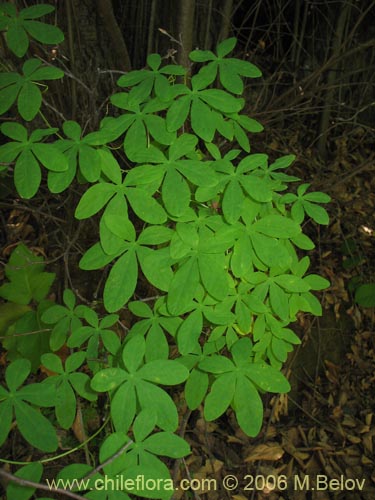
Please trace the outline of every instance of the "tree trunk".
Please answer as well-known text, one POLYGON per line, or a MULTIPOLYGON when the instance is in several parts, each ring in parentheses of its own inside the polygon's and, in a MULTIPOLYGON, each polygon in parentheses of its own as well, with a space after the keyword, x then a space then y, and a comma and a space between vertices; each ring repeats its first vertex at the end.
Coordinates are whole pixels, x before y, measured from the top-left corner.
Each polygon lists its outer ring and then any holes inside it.
POLYGON ((113 62, 116 66, 116 68, 125 71, 131 71, 131 63, 127 47, 120 29, 117 23, 113 10, 112 1, 110 0, 98 0, 97 5, 99 15, 102 19, 107 31, 109 37, 111 41, 111 50, 114 55, 113 62))
MULTIPOLYGON (((321 116, 320 125, 320 135, 318 143, 318 148, 319 154, 322 159, 326 159, 327 155, 327 140, 333 102, 335 93, 334 84, 337 78, 337 72, 341 63, 337 62, 332 66, 327 78, 327 91, 324 102, 324 108, 321 116)), ((331 57, 337 57, 339 56, 342 43, 344 30, 350 14, 351 4, 347 3, 343 7, 338 17, 335 32, 333 35, 333 43, 331 57)))
POLYGON ((224 0, 224 2, 223 7, 221 12, 222 14, 222 19, 220 32, 218 41, 221 41, 227 38, 228 38, 231 28, 231 21, 233 6, 233 0, 224 0))
POLYGON ((181 41, 181 47, 179 52, 178 61, 183 67, 189 68, 190 66, 189 54, 192 50, 193 46, 194 20, 195 6, 195 0, 179 0, 179 6, 178 35, 181 41))

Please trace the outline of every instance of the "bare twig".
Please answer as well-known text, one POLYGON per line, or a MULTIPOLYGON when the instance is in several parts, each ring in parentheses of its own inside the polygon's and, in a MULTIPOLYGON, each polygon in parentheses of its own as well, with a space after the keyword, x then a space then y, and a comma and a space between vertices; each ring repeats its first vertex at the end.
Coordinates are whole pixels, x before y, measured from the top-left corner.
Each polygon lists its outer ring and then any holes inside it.
POLYGON ((5 480, 13 482, 21 486, 29 487, 49 492, 50 493, 58 493, 77 500, 82 500, 82 496, 76 494, 70 490, 66 490, 61 488, 50 487, 44 484, 31 481, 26 479, 20 478, 6 471, 2 468, 0 468, 0 477, 3 477, 5 480))
POLYGON ((86 480, 92 477, 101 470, 105 467, 110 464, 120 456, 133 444, 133 440, 130 440, 120 448, 117 452, 112 455, 102 463, 100 464, 94 469, 87 474, 82 480, 86 480))

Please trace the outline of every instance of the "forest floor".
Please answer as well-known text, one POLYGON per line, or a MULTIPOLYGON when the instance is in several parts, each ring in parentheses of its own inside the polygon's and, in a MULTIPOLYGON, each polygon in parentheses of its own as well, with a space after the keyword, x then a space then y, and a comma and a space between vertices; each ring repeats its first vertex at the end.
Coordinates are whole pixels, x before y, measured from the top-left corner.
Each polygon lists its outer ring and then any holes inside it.
MULTIPOLYGON (((352 152, 343 138, 336 146, 336 154, 328 169, 315 160, 313 152, 304 151, 305 162, 297 161, 293 173, 307 183, 306 171, 312 179, 312 188, 326 192, 333 198, 328 210, 331 217, 330 226, 319 230, 311 224, 305 230, 318 245, 311 256, 313 269, 331 281, 331 288, 321 296, 324 311, 322 317, 313 319, 307 315, 301 315, 295 327, 303 343, 288 360, 286 371, 292 382, 292 394, 265 399, 265 424, 258 438, 249 439, 239 428, 232 413, 214 422, 205 422, 200 411, 190 413, 181 405, 181 434, 191 445, 192 455, 170 466, 177 485, 182 478, 195 479, 197 488, 188 492, 178 491, 174 499, 215 500, 283 499, 298 500, 359 499, 370 500, 375 499, 375 390, 375 350, 374 309, 362 308, 355 304, 351 290, 355 281, 375 282, 375 250, 373 245, 375 225, 375 186, 373 158, 365 144, 360 153, 355 148, 352 152)), ((1 256, 6 255, 6 249, 21 239, 49 254, 49 238, 40 226, 37 237, 35 233, 35 215, 31 210, 11 209, 11 202, 2 215, 8 240, 2 242, 1 256)), ((27 454, 21 442, 11 441, 3 449, 3 459, 32 460, 38 459, 27 454)), ((83 408, 87 425, 85 432, 92 433, 100 426, 101 418, 97 408, 83 408)), ((79 420, 70 433, 71 444, 81 440, 79 420)), ((270 152, 283 153, 283 146, 275 136, 270 143, 270 152)), ((49 464, 47 473, 53 476, 62 465, 61 461, 57 465, 49 464)), ((85 457, 79 452, 75 459, 81 462, 85 457)), ((70 456, 67 463, 72 463, 75 458, 70 456)))

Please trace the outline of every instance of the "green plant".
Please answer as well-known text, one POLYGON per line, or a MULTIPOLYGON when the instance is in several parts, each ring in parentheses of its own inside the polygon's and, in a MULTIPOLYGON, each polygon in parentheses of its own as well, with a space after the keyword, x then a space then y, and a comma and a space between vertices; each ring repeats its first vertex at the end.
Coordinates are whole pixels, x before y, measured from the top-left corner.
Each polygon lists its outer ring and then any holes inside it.
POLYGON ((375 307, 375 283, 371 282, 365 283, 365 281, 369 281, 369 278, 364 278, 369 274, 360 267, 364 265, 368 262, 362 253, 357 243, 352 239, 347 239, 342 245, 341 249, 344 258, 343 263, 344 270, 354 271, 357 273, 349 280, 348 287, 349 291, 354 295, 354 300, 359 306, 366 307, 375 307))
MULTIPOLYGON (((191 411, 203 404, 205 419, 214 421, 231 406, 244 433, 256 437, 263 423, 263 392, 287 392, 290 384, 280 370, 298 338, 288 326, 300 311, 321 315, 321 305, 311 291, 325 289, 329 282, 316 274, 307 274, 309 257, 299 257, 299 251, 314 249, 314 244, 300 228, 306 214, 322 225, 329 223, 326 211, 317 204, 330 201, 324 193, 306 193, 308 184, 299 187, 296 194, 283 192, 298 179, 283 172, 295 159, 291 154, 270 162, 266 154, 251 153, 247 132, 260 132, 263 126, 243 114, 242 77, 260 77, 260 71, 249 62, 227 57, 237 43, 233 37, 220 43, 214 52, 195 50, 189 55, 194 63, 206 63, 190 79, 179 65, 162 65, 161 57, 154 53, 147 58, 148 69, 128 73, 117 81, 125 90, 111 96, 111 103, 118 108, 117 117, 104 116, 99 130, 83 136, 80 124, 70 121, 60 124, 65 137, 52 142, 57 129, 34 130, 28 139, 27 129, 19 123, 4 123, 0 128, 4 135, 15 141, 0 146, 0 162, 14 163, 14 186, 21 197, 32 198, 41 184, 41 168, 46 167, 50 192, 59 193, 76 181, 89 183, 76 208, 75 217, 82 221, 100 213, 99 241, 86 251, 79 264, 82 270, 95 270, 111 265, 103 290, 103 305, 108 314, 101 318, 87 306, 76 306, 72 291, 64 290, 64 306, 48 303, 37 316, 53 330, 48 340, 50 350, 55 352, 65 343, 74 351, 63 366, 58 355, 35 349, 33 354, 45 367, 56 373, 40 385, 44 393, 54 387, 57 395, 45 402, 56 408, 57 422, 66 429, 73 420, 77 393, 91 401, 95 397, 87 387, 88 375, 81 370, 83 364, 90 374, 92 392, 108 394, 113 431, 100 447, 99 459, 103 469, 133 477, 143 473, 144 477, 171 479, 168 470, 156 455, 178 458, 189 454, 188 444, 174 434, 178 426, 178 413, 175 402, 163 387, 185 383, 185 400, 191 411), (139 319, 123 337, 114 327, 121 308, 127 308, 139 319), (123 168, 110 147, 120 137, 131 168, 123 168), (156 298, 139 296, 140 270, 156 298), (223 88, 211 88, 217 78, 223 88), (229 143, 236 141, 239 147, 229 149, 229 143), (126 445, 120 458, 114 455, 126 445), (153 309, 144 301, 153 299, 153 309)), ((91 472, 90 466, 78 464, 65 468, 58 477, 81 477, 91 472)), ((41 107, 35 91, 27 112, 18 102, 20 115, 29 120, 41 107)), ((166 488, 158 493, 138 489, 138 496, 169 498, 172 492, 166 488)), ((27 14, 2 7, 3 17, 26 19, 27 14)), ((8 27, 7 38, 9 47, 17 54, 12 30, 8 27)), ((37 76, 61 77, 57 70, 43 73, 38 66, 37 76)), ((16 385, 8 375, 12 391, 27 378, 27 369, 16 385)), ((2 389, 3 406, 11 403, 2 389)), ((14 282, 15 293, 20 293, 20 282, 14 282)), ((8 87, 15 81, 2 76, 8 87)), ((56 449, 49 440, 44 449, 56 449)), ((12 417, 7 405, 7 423, 12 417)), ((38 14, 48 12, 39 6, 38 14)), ((96 498, 94 491, 86 496, 96 498)))

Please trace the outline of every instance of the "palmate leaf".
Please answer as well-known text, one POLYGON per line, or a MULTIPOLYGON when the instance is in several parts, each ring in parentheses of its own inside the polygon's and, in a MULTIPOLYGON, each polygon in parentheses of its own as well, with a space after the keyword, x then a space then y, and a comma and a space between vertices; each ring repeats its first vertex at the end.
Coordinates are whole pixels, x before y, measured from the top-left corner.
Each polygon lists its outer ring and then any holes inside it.
POLYGON ((5 268, 5 276, 9 279, 9 283, 3 284, 0 288, 0 296, 10 301, 20 304, 27 304, 33 299, 40 301, 46 296, 55 277, 55 273, 50 273, 44 272, 43 258, 35 255, 24 245, 20 244, 13 251, 8 263, 5 268))
POLYGON ((3 25, 2 29, 6 29, 6 39, 9 49, 18 57, 23 57, 29 46, 29 40, 28 35, 45 44, 59 44, 64 40, 64 36, 61 30, 55 26, 34 20, 54 11, 54 7, 49 5, 42 4, 29 7, 22 9, 18 13, 16 9, 9 9, 6 4, 0 6, 0 18, 3 25))
POLYGON ((44 67, 39 59, 32 58, 25 62, 23 66, 23 75, 13 72, 0 74, 0 84, 2 101, 0 111, 4 112, 8 110, 16 100, 20 115, 27 121, 31 121, 39 111, 42 101, 42 94, 36 82, 44 80, 52 80, 61 78, 65 74, 60 69, 52 67, 44 67))
POLYGON ((31 371, 31 363, 26 359, 18 359, 9 365, 6 370, 5 379, 10 390, 9 393, 0 386, 0 396, 3 401, 0 406, 0 413, 3 418, 2 423, 3 432, 0 432, 0 440, 5 439, 10 430, 10 423, 14 409, 18 428, 23 437, 32 445, 44 451, 55 451, 58 444, 55 430, 51 423, 38 411, 26 403, 26 401, 43 406, 54 406, 55 402, 55 396, 54 391, 42 384, 30 384, 23 387, 20 387, 31 371), (33 427, 37 425, 37 429, 33 427))
POLYGON ((226 90, 235 94, 243 94, 243 84, 241 76, 256 78, 262 75, 261 71, 255 66, 247 61, 234 58, 225 58, 234 48, 237 42, 236 38, 230 38, 223 41, 217 45, 217 57, 210 51, 195 50, 190 53, 189 57, 194 62, 209 62, 204 68, 205 73, 210 73, 211 80, 209 83, 213 82, 219 69, 220 82, 226 90))

